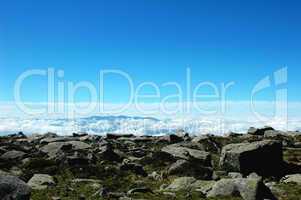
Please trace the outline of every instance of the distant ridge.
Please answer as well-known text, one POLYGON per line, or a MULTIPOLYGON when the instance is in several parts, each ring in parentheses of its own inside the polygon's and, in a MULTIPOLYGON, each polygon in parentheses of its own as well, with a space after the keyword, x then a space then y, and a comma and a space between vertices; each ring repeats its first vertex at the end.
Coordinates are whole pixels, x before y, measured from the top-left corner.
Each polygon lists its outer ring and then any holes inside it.
POLYGON ((79 119, 88 120, 98 121, 103 120, 107 120, 111 121, 116 120, 147 120, 156 121, 156 122, 160 121, 159 119, 152 117, 148 117, 134 116, 120 115, 116 116, 112 115, 107 115, 109 116, 93 116, 81 118, 79 119))

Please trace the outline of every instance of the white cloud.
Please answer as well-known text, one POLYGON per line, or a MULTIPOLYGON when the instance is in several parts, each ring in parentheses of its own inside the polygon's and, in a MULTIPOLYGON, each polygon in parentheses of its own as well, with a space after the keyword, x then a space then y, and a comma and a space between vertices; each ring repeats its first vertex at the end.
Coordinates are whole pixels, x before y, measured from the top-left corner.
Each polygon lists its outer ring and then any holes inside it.
MULTIPOLYGON (((121 104, 104 104, 106 112, 99 112, 96 108, 93 112, 74 115, 74 118, 68 118, 68 112, 58 113, 33 115, 24 113, 13 103, 0 103, 1 116, 0 125, 0 134, 4 134, 21 131, 28 133, 35 133, 56 132, 60 134, 71 134, 74 132, 84 131, 93 134, 104 134, 108 132, 123 133, 146 134, 162 134, 174 132, 179 129, 184 129, 190 133, 197 134, 211 133, 216 134, 221 134, 230 131, 244 132, 251 126, 261 127, 265 125, 270 125, 278 129, 284 130, 286 129, 293 130, 297 130, 301 129, 301 102, 290 102, 288 105, 288 118, 282 117, 273 117, 274 111, 274 104, 270 102, 255 102, 257 112, 268 116, 267 120, 263 121, 258 120, 250 108, 250 103, 245 101, 227 102, 227 106, 225 111, 221 113, 220 105, 216 102, 204 102, 197 104, 203 109, 208 109, 219 112, 212 114, 207 114, 196 109, 192 109, 188 111, 184 109, 174 114, 165 113, 158 109, 158 104, 140 104, 139 107, 148 110, 153 109, 154 112, 150 114, 141 112, 133 105, 121 113, 110 113, 111 110, 123 105, 121 104), (111 114, 116 115, 141 116, 146 117, 155 117, 161 120, 137 118, 128 118, 124 117, 116 118, 85 118, 91 116, 110 116, 111 114)), ((46 106, 48 104, 42 103, 28 103, 27 105, 34 107, 46 106)), ((65 111, 74 109, 74 105, 67 104, 63 106, 65 111)), ((164 106, 171 109, 175 108, 176 104, 171 103, 164 106)), ((192 106, 191 104, 181 103, 182 108, 188 105, 192 106)))

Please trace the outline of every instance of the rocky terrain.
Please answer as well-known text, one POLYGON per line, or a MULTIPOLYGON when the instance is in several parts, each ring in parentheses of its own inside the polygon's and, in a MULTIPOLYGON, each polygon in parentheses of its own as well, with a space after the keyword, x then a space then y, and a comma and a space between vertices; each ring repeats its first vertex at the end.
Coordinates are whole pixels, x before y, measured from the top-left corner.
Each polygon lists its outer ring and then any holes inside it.
POLYGON ((269 127, 260 129, 252 128, 245 134, 230 133, 224 137, 211 135, 190 136, 182 131, 172 135, 158 137, 108 134, 104 136, 89 135, 84 133, 76 133, 69 137, 60 137, 53 133, 38 135, 26 136, 21 133, 0 137, 0 199, 5 200, 81 200, 112 199, 129 200, 148 199, 152 200, 177 199, 246 200, 278 199, 283 200, 301 200, 301 134, 297 132, 281 132, 269 127))

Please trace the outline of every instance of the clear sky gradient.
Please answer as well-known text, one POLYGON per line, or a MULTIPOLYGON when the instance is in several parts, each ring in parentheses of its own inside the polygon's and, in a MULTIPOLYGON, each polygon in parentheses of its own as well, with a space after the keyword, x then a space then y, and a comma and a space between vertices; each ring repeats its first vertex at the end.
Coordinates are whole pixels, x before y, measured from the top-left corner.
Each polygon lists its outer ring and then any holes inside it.
MULTIPOLYGON (((13 92, 14 82, 21 73, 29 69, 45 69, 49 67, 64 70, 65 74, 64 81, 90 81, 97 85, 99 71, 103 69, 119 69, 129 74, 133 79, 136 87, 140 82, 151 81, 160 84, 171 81, 179 82, 185 91, 185 75, 187 66, 191 69, 192 79, 192 86, 203 81, 210 81, 216 84, 233 81, 235 85, 229 90, 228 98, 236 101, 249 100, 251 90, 258 81, 266 76, 283 67, 288 66, 288 89, 290 101, 301 101, 300 90, 301 78, 301 1, 255 0, 250 1, 232 0, 223 1, 207 0, 103 0, 91 1, 67 0, 36 1, 0 0, 0 101, 14 101, 13 92)), ((27 101, 41 102, 47 100, 47 88, 45 78, 37 77, 24 82, 22 97, 27 101)), ((128 89, 122 78, 108 76, 105 83, 105 101, 115 103, 126 101, 128 94, 128 89)), ((258 100, 273 100, 274 87, 259 96, 258 100)), ((76 100, 85 101, 89 99, 87 92, 83 90, 77 94, 76 100)), ((175 88, 162 88, 162 93, 166 95, 175 92, 175 88)), ((152 93, 153 89, 145 89, 143 93, 152 93)))

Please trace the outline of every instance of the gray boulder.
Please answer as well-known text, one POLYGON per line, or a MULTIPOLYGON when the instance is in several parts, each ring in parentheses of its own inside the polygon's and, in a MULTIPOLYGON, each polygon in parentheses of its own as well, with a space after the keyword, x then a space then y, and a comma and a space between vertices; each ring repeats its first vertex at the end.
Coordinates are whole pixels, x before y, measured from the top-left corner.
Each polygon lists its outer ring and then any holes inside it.
POLYGON ((271 127, 258 128, 250 127, 248 131, 248 134, 252 135, 263 136, 265 132, 266 131, 271 130, 275 130, 271 127))
POLYGON ((4 171, 0 169, 0 176, 7 175, 12 175, 8 172, 4 171))
POLYGON ((211 190, 214 185, 215 185, 216 181, 210 180, 198 180, 192 184, 192 189, 198 192, 200 192, 204 195, 206 196, 210 190, 211 190))
POLYGON ((123 162, 120 166, 120 170, 125 171, 130 171, 136 174, 141 176, 146 177, 148 176, 147 172, 144 170, 143 166, 135 163, 131 163, 126 161, 127 162, 123 162))
POLYGON ((161 142, 176 143, 184 141, 184 138, 177 135, 172 134, 170 135, 162 136, 158 138, 158 141, 161 142))
POLYGON ((220 164, 221 168, 228 172, 240 172, 245 176, 255 171, 259 176, 274 176, 272 175, 281 176, 283 164, 282 144, 280 142, 268 140, 263 141, 250 143, 246 143, 230 144, 223 147, 220 160, 220 164))
POLYGON ((228 177, 233 178, 243 178, 242 174, 241 174, 237 172, 229 172, 228 175, 228 177))
POLYGON ((196 163, 190 161, 184 160, 178 160, 170 166, 168 170, 168 174, 170 175, 185 176, 191 176, 200 179, 211 179, 213 174, 213 169, 210 167, 205 167, 196 163))
POLYGON ((173 181, 169 186, 164 189, 164 190, 171 191, 189 190, 190 190, 192 186, 192 184, 196 182, 196 179, 192 177, 180 177, 182 178, 178 178, 173 181))
POLYGON ((190 160, 194 160, 196 162, 205 166, 211 166, 211 158, 210 153, 203 151, 198 150, 180 146, 178 145, 169 145, 165 147, 161 149, 161 151, 169 154, 175 158, 176 159, 190 160))
POLYGON ((216 142, 216 138, 218 137, 211 135, 200 135, 202 136, 198 136, 194 138, 193 137, 192 144, 199 144, 201 146, 201 150, 202 150, 210 152, 220 152, 221 148, 221 144, 219 144, 216 142))
POLYGON ((238 178, 236 179, 222 179, 215 184, 209 192, 208 191, 207 197, 214 197, 231 196, 235 196, 239 195, 240 196, 245 200, 259 200, 270 199, 274 199, 274 198, 268 188, 265 186, 260 178, 238 178))
POLYGON ((55 182, 52 176, 45 174, 36 174, 28 181, 28 185, 33 189, 36 190, 42 190, 47 189, 48 186, 54 186, 55 184, 55 182))
POLYGON ((179 174, 183 174, 185 177, 184 172, 189 170, 186 169, 189 169, 190 163, 188 161, 184 160, 178 160, 170 166, 168 170, 168 174, 173 175, 179 174))
POLYGON ((42 144, 46 144, 56 142, 66 142, 75 141, 79 141, 79 139, 78 138, 70 137, 48 137, 43 139, 39 142, 42 144))
POLYGON ((2 155, 1 155, 0 159, 9 161, 16 160, 20 160, 27 154, 21 151, 17 151, 13 150, 11 151, 9 151, 5 153, 2 155))
POLYGON ((295 142, 294 144, 294 148, 301 148, 301 142, 295 142))
POLYGON ((157 139, 155 137, 145 136, 138 136, 136 137, 120 137, 116 140, 118 141, 122 141, 126 143, 131 142, 132 142, 131 144, 135 143, 146 142, 153 142, 157 139))
POLYGON ((102 146, 99 148, 99 152, 97 152, 97 156, 100 160, 104 160, 120 162, 123 160, 122 156, 121 156, 117 153, 114 150, 110 144, 102 146))
POLYGON ((51 158, 55 158, 60 151, 72 151, 83 150, 91 148, 91 145, 88 144, 83 142, 77 141, 70 141, 68 142, 53 142, 48 144, 44 146, 40 149, 43 153, 45 153, 51 158))
POLYGON ((31 192, 31 188, 24 182, 18 178, 13 176, 0 176, 0 195, 2 200, 29 200, 30 198, 31 192))
POLYGON ((284 136, 286 136, 286 133, 281 131, 273 130, 268 130, 264 132, 264 137, 267 138, 278 138, 284 136))
POLYGON ((200 180, 196 180, 195 178, 191 177, 182 177, 176 179, 168 186, 164 188, 163 187, 163 191, 170 191, 174 192, 186 190, 187 191, 195 191, 200 192, 205 195, 210 191, 215 184, 217 182, 210 180, 212 181, 200 180))
POLYGON ((68 154, 64 156, 59 159, 70 166, 74 167, 81 166, 87 166, 92 163, 94 163, 95 159, 94 155, 93 154, 88 152, 74 151, 75 152, 68 153, 68 154))
POLYGON ((106 135, 106 139, 112 140, 116 140, 122 137, 125 138, 131 138, 135 136, 132 134, 121 134, 111 133, 107 133, 106 135))

